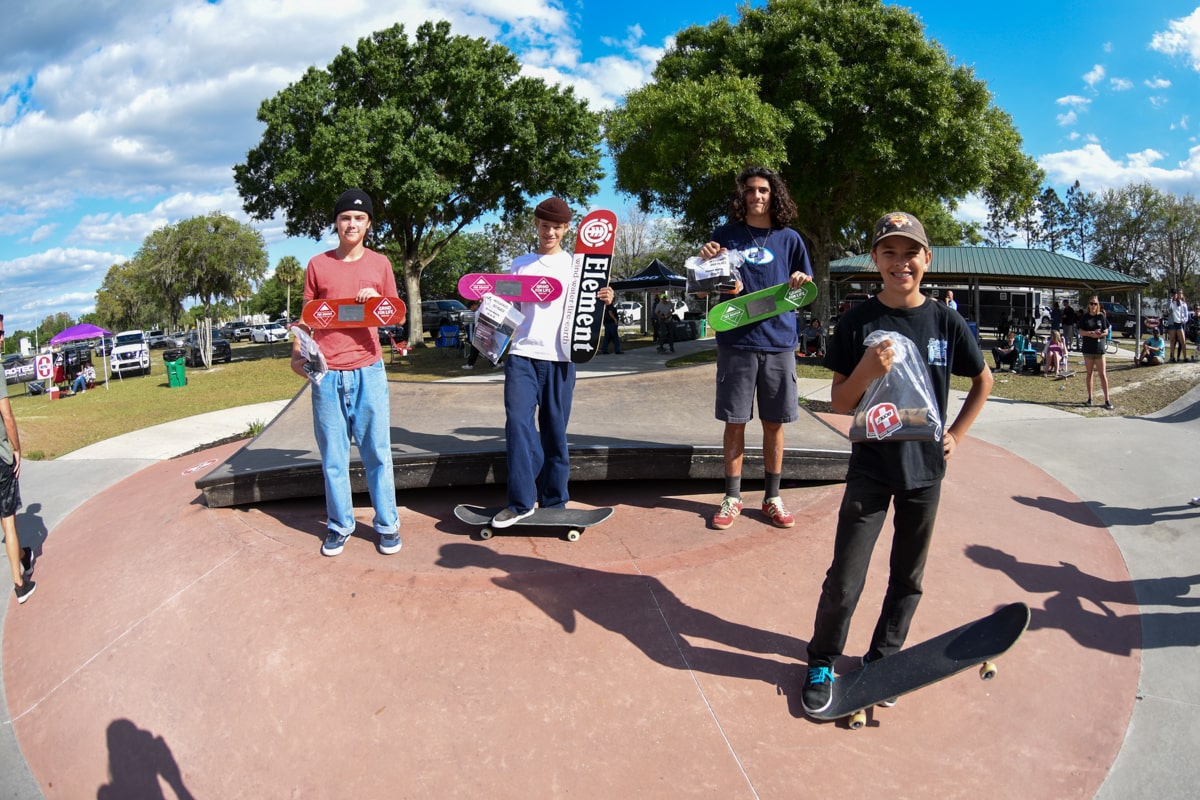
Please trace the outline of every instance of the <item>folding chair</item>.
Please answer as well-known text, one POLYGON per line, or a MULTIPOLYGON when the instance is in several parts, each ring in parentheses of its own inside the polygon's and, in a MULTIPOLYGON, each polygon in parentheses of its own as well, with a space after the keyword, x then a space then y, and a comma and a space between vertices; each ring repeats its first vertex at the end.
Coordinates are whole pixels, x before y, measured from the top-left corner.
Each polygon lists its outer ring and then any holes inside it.
POLYGON ((394 364, 397 357, 401 358, 406 363, 411 364, 409 357, 410 348, 407 339, 398 343, 390 331, 386 331, 390 341, 391 363, 394 364))
POLYGON ((1017 367, 1019 371, 1025 371, 1040 372, 1039 351, 1033 347, 1025 336, 1018 335, 1013 339, 1019 354, 1017 367))
POLYGON ((441 325, 438 330, 438 334, 435 340, 435 348, 441 350, 458 352, 461 347, 461 343, 460 338, 461 330, 460 326, 454 325, 441 325))

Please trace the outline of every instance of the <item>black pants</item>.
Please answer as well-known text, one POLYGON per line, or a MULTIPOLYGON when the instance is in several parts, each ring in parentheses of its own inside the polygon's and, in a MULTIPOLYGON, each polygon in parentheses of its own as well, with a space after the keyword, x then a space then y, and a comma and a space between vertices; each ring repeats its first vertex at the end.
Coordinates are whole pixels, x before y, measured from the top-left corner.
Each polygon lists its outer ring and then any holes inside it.
POLYGON ((890 558, 888 587, 867 656, 872 660, 892 654, 903 645, 922 593, 922 580, 940 497, 941 482, 925 488, 894 493, 885 485, 865 477, 850 475, 848 479, 839 513, 833 560, 824 581, 808 652, 809 667, 832 667, 844 649, 852 617, 864 587, 872 553, 881 530, 890 504, 894 505, 894 532, 890 558))
POLYGON ((992 348, 992 353, 995 363, 997 369, 1000 369, 1001 365, 1005 364, 1012 368, 1017 365, 1020 355, 1015 347, 1008 353, 1001 353, 999 348, 992 348))

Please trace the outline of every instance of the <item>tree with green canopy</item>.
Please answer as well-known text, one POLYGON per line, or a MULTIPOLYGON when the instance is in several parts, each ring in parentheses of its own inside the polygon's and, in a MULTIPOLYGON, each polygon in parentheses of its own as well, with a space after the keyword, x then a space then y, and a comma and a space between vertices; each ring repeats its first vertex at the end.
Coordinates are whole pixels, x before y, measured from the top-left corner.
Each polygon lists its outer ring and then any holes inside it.
MULTIPOLYGON (((267 126, 260 142, 233 171, 247 213, 262 220, 283 212, 288 235, 319 238, 331 228, 334 199, 348 187, 362 188, 375 201, 371 244, 400 262, 408 305, 419 308, 422 271, 463 228, 492 213, 508 218, 528 212, 531 197, 549 192, 580 204, 597 191, 600 177, 600 119, 569 87, 547 86, 543 80, 520 75, 520 63, 508 49, 483 39, 452 35, 448 22, 426 22, 411 40, 400 24, 361 39, 354 49, 343 48, 326 69, 310 68, 300 80, 261 104, 257 118, 267 126)), ((421 342, 420 314, 409 314, 411 341, 421 342)))
POLYGON ((292 303, 292 288, 303 283, 305 276, 304 268, 296 257, 290 255, 281 257, 277 264, 274 273, 274 278, 286 287, 285 316, 290 320, 298 319, 299 315, 292 303))
POLYGON ((1039 168, 1021 152, 1021 140, 1008 115, 995 106, 985 84, 968 67, 956 65, 939 44, 926 39, 921 23, 910 11, 875 0, 769 0, 764 6, 739 6, 740 18, 685 28, 655 68, 653 83, 631 92, 605 122, 619 189, 633 194, 644 209, 661 208, 681 216, 695 231, 707 233, 723 216, 736 171, 756 162, 780 171, 800 212, 794 225, 807 239, 821 293, 817 315, 828 316, 828 267, 832 250, 848 229, 889 211, 937 203, 948 207, 975 191, 990 191, 995 197, 1034 196, 1042 178, 1039 168))

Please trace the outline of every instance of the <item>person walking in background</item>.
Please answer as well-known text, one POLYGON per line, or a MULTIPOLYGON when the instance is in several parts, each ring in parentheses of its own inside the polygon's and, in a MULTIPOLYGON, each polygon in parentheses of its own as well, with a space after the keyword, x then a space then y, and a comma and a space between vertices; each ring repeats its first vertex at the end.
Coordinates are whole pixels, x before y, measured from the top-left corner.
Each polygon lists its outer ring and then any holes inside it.
MULTIPOLYGON (((784 436, 783 425, 799 418, 795 354, 799 341, 794 318, 784 314, 717 333, 717 368, 715 417, 725 424, 723 438, 725 494, 710 524, 717 530, 729 529, 742 510, 741 486, 746 424, 753 418, 756 398, 763 431, 763 456, 765 483, 762 511, 773 525, 784 528, 794 526, 794 516, 787 509, 779 493, 783 461, 784 436)), ((729 222, 715 229, 710 240, 700 248, 699 257, 705 261, 731 249, 742 252, 741 278, 731 295, 749 293, 787 282, 794 289, 812 280, 812 267, 804 242, 789 224, 798 212, 782 179, 770 169, 758 166, 745 169, 736 177, 736 187, 729 204, 729 222)))
MULTIPOLYGON (((31 578, 33 566, 33 554, 30 548, 21 549, 16 528, 16 513, 21 507, 19 487, 19 478, 21 463, 21 449, 19 435, 8 394, 7 381, 0 397, 0 417, 3 423, 0 432, 0 530, 3 534, 6 555, 10 565, 14 586, 14 592, 19 604, 26 603, 37 586, 31 578)), ((4 344, 3 315, 0 315, 0 348, 4 344)))
POLYGON ((1174 288, 1168 306, 1165 321, 1167 332, 1167 341, 1170 356, 1169 361, 1173 363, 1177 361, 1187 361, 1187 346, 1186 329, 1191 313, 1187 302, 1184 298, 1182 289, 1174 288))
POLYGON ((1081 348, 1085 363, 1087 396, 1085 405, 1092 406, 1094 375, 1098 372, 1101 386, 1104 396, 1104 408, 1109 410, 1113 408, 1110 400, 1108 379, 1106 371, 1105 355, 1109 330, 1109 323, 1097 296, 1092 296, 1089 300, 1085 311, 1078 321, 1078 328, 1081 339, 1081 348))
MULTIPOLYGON (((315 436, 321 456, 327 515, 327 534, 320 552, 327 556, 338 556, 356 527, 350 478, 350 437, 357 443, 374 512, 373 527, 379 537, 377 548, 381 554, 394 554, 402 548, 391 449, 390 396, 377 329, 372 327, 315 330, 311 334, 323 354, 329 370, 310 387, 315 436)), ((378 296, 398 297, 394 273, 389 259, 364 245, 373 220, 373 205, 369 196, 360 189, 349 189, 336 199, 333 214, 338 247, 313 257, 307 266, 303 300, 353 298, 359 303, 378 296)), ((301 351, 300 337, 296 337, 291 362, 292 371, 307 379, 307 359, 301 351)))
POLYGON ((1064 345, 1068 353, 1076 344, 1076 323, 1078 318, 1078 314, 1075 309, 1071 307, 1068 301, 1064 299, 1062 306, 1062 322, 1064 345))
POLYGON ((605 308, 603 322, 603 336, 600 346, 600 352, 607 355, 610 342, 615 345, 615 354, 623 354, 619 328, 619 318, 615 304, 610 303, 605 308))
POLYGON ((675 352, 674 342, 673 315, 673 308, 668 296, 665 292, 659 299, 653 310, 659 336, 657 351, 663 353, 669 346, 671 354, 675 352))

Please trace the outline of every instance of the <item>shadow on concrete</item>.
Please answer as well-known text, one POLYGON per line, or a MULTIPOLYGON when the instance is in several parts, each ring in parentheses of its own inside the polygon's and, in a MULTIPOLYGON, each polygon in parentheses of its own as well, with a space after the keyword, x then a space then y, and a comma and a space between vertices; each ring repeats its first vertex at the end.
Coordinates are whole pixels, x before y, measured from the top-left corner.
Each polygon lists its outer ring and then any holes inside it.
POLYGON ((108 726, 106 734, 109 757, 110 782, 97 790, 97 800, 155 800, 165 798, 159 782, 160 778, 170 787, 179 800, 190 800, 193 796, 184 784, 178 763, 164 739, 138 727, 128 719, 116 719, 108 726))

